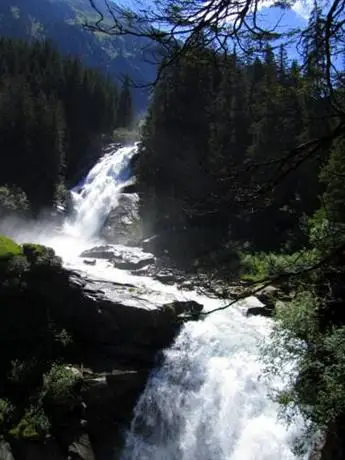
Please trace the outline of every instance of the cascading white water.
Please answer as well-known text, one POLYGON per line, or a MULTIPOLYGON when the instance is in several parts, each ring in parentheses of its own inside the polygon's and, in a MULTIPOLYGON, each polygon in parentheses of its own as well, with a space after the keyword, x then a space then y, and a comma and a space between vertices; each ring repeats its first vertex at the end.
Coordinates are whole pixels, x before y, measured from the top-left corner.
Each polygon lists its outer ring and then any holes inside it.
MULTIPOLYGON (((262 378, 262 365, 260 361, 258 348, 261 341, 268 339, 271 326, 270 320, 258 317, 247 318, 239 306, 210 315, 202 322, 190 322, 185 325, 172 348, 166 351, 163 365, 153 373, 137 406, 131 428, 127 435, 126 445, 121 460, 291 460, 297 458, 292 452, 293 440, 303 427, 299 421, 287 428, 284 422, 278 420, 278 408, 268 395, 271 388, 283 385, 283 378, 268 382, 262 378)), ((86 239, 96 234, 110 211, 116 207, 121 191, 129 177, 129 162, 138 149, 134 146, 122 148, 106 155, 92 168, 83 185, 73 190, 75 213, 74 221, 67 224, 68 232, 86 239)), ((159 297, 162 304, 175 298, 192 299, 204 304, 206 309, 218 307, 223 301, 201 297, 194 291, 184 292, 173 286, 166 286, 147 277, 137 277, 123 271, 114 271, 98 262, 96 267, 88 267, 88 271, 96 276, 129 282, 146 291, 147 298, 156 304, 159 297)))
POLYGON ((267 340, 270 329, 270 321, 264 318, 247 318, 237 307, 210 315, 205 321, 189 323, 185 325, 173 347, 165 352, 165 359, 162 367, 153 373, 137 406, 121 460, 290 460, 298 458, 292 453, 293 441, 302 429, 301 420, 287 428, 283 421, 278 421, 278 408, 268 395, 269 389, 280 387, 284 379, 275 379, 268 383, 262 376, 262 365, 259 359, 258 346, 262 340, 267 340))
POLYGON ((130 161, 137 152, 137 145, 115 149, 103 156, 97 164, 90 170, 82 185, 77 186, 71 191, 73 203, 74 216, 66 222, 64 230, 67 234, 83 239, 85 241, 96 235, 104 222, 110 211, 116 207, 121 191, 131 180, 130 161))
MULTIPOLYGON (((288 428, 284 422, 278 420, 278 408, 268 395, 271 388, 284 385, 284 378, 272 380, 269 384, 263 377, 258 348, 262 340, 268 340, 271 324, 270 319, 259 317, 246 317, 242 306, 234 306, 226 310, 212 314, 203 321, 186 323, 183 327, 174 345, 165 352, 165 358, 160 368, 153 372, 135 410, 132 426, 128 433, 121 460, 290 460, 298 458, 291 451, 295 435, 301 432, 303 424, 298 420, 288 428)), ((21 241, 37 241, 55 248, 68 267, 87 271, 89 276, 134 285, 143 298, 147 298, 153 306, 169 302, 174 299, 195 300, 203 304, 206 310, 221 306, 223 301, 198 295, 196 291, 184 291, 144 276, 136 276, 124 270, 116 269, 105 260, 99 260, 95 266, 84 265, 78 255, 91 244, 91 237, 96 236, 109 212, 116 207, 122 189, 128 183, 130 174, 129 168, 130 160, 137 151, 136 146, 122 148, 105 155, 91 170, 83 184, 72 191, 74 206, 74 218, 65 223, 63 234, 52 237, 51 233, 45 231, 40 235, 21 231, 22 237, 13 228, 7 232, 21 241)), ((255 300, 250 298, 246 304, 252 305, 255 300)))

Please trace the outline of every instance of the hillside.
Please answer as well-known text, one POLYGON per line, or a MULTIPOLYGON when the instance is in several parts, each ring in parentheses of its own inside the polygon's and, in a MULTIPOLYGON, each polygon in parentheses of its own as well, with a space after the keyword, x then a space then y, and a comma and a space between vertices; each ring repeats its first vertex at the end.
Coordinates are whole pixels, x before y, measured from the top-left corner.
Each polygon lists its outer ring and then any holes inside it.
MULTIPOLYGON (((0 5, 0 35, 28 40, 35 39, 50 39, 61 53, 68 54, 81 57, 84 64, 97 68, 118 80, 127 74, 138 83, 145 83, 153 79, 155 72, 155 66, 148 62, 147 55, 148 51, 147 47, 149 43, 145 39, 133 37, 110 37, 99 34, 94 34, 84 29, 82 25, 86 20, 92 20, 95 15, 87 0, 1 0, 0 5)), ((148 98, 148 89, 138 88, 133 90, 135 108, 137 113, 146 109, 148 98)))

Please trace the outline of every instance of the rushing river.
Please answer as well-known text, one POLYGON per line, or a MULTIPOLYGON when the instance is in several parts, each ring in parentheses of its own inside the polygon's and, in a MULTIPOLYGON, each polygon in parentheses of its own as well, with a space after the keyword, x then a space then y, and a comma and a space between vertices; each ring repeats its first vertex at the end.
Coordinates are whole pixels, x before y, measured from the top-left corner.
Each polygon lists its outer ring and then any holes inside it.
MULTIPOLYGON (((302 429, 302 422, 297 420, 288 427, 278 417, 278 407, 269 397, 271 388, 284 386, 284 378, 264 379, 259 354, 260 343, 269 340, 271 320, 261 317, 246 317, 244 313, 245 307, 240 305, 209 315, 204 321, 186 323, 173 346, 165 352, 165 358, 162 365, 152 373, 146 388, 138 403, 122 456, 122 460, 290 460, 298 458, 292 452, 293 441, 302 429)), ((84 181, 73 190, 74 216, 65 223, 63 232, 53 237, 45 231, 34 234, 13 229, 9 233, 23 240, 35 240, 52 246, 63 259, 66 266, 83 270, 96 277, 121 282, 135 284, 154 305, 170 301, 175 298, 196 300, 204 305, 206 310, 220 306, 224 301, 199 295, 193 291, 183 291, 174 286, 169 286, 144 276, 136 276, 127 271, 112 268, 104 261, 98 261, 95 266, 85 266, 79 256, 81 251, 96 244, 98 232, 109 212, 116 207, 122 188, 130 182, 129 162, 136 152, 136 145, 108 153, 94 166, 84 181)), ((249 298, 247 306, 258 301, 249 298)), ((130 251, 141 251, 131 247, 130 251)))

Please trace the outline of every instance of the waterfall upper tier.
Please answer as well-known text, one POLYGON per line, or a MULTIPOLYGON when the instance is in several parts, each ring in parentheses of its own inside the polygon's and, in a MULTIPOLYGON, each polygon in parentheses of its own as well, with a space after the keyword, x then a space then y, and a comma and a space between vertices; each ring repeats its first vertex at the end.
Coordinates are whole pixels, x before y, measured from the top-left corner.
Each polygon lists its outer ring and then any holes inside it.
POLYGON ((105 154, 91 170, 83 181, 71 190, 73 210, 73 216, 66 222, 64 231, 69 234, 78 237, 86 241, 93 237, 97 236, 104 223, 112 210, 117 207, 120 199, 122 190, 133 182, 131 167, 131 160, 138 152, 138 147, 136 143, 134 146, 128 146, 120 148, 116 148, 105 154))

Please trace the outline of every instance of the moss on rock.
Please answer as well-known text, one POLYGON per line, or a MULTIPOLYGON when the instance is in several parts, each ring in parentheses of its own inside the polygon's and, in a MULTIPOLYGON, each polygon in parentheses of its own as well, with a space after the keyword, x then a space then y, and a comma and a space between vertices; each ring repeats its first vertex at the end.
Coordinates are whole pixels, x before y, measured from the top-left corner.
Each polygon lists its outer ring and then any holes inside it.
POLYGON ((22 254, 22 250, 21 246, 16 243, 11 239, 5 236, 0 236, 0 260, 8 260, 15 256, 22 254))

